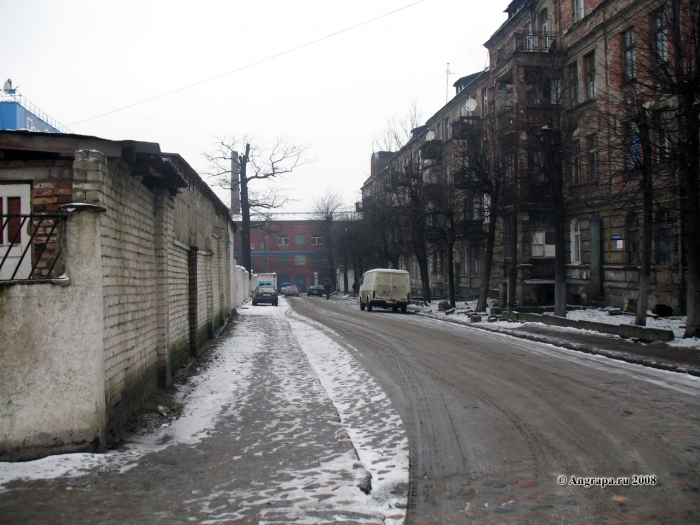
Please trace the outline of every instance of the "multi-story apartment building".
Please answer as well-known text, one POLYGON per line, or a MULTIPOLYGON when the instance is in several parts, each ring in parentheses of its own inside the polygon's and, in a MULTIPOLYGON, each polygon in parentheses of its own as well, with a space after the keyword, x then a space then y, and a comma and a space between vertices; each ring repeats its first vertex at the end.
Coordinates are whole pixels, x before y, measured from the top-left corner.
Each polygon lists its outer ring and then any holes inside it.
MULTIPOLYGON (((452 237, 429 235, 431 224, 448 231, 449 214, 443 213, 429 190, 424 193, 427 252, 432 293, 450 289, 450 266, 456 294, 466 299, 478 296, 491 236, 494 243, 489 289, 497 289, 502 303, 517 306, 554 304, 556 290, 565 291, 565 303, 624 306, 637 300, 642 282, 648 287, 650 309, 662 304, 679 311, 684 309, 684 248, 681 234, 680 201, 684 193, 683 180, 669 170, 673 136, 673 111, 678 105, 671 96, 656 96, 648 75, 654 75, 654 66, 670 55, 666 11, 658 11, 664 4, 651 0, 513 0, 506 10, 508 18, 485 44, 491 58, 488 70, 458 80, 456 96, 419 128, 402 150, 387 158, 387 167, 369 178, 362 190, 372 187, 374 200, 383 186, 372 181, 391 178, 391 172, 416 150, 423 191, 432 184, 449 188, 454 224, 452 237), (479 164, 493 184, 479 183, 479 164), (496 232, 488 233, 492 215, 496 232)), ((406 263, 417 282, 425 277, 416 271, 417 264, 406 263)))

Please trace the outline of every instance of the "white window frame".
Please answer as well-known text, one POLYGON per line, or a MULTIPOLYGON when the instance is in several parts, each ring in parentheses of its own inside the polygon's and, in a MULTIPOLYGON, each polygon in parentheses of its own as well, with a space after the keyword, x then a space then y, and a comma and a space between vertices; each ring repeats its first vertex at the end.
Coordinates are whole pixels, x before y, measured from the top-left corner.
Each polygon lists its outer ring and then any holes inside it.
POLYGON ((585 0, 572 0, 572 9, 573 23, 576 23, 581 20, 585 17, 585 0))
POLYGON ((572 264, 579 264, 582 262, 581 255, 581 240, 580 221, 577 219, 572 219, 570 225, 570 234, 571 248, 570 252, 572 264))
POLYGON ((532 258, 551 258, 555 256, 555 247, 554 243, 547 243, 546 241, 548 233, 554 234, 553 230, 534 230, 532 233, 532 258))
MULTIPOLYGON (((9 237, 9 222, 5 226, 2 237, 4 244, 0 244, 0 261, 6 257, 5 263, 0 274, 0 279, 10 279, 15 270, 24 251, 28 250, 16 274, 14 279, 28 279, 32 269, 32 256, 29 247, 30 237, 26 223, 20 231, 19 243, 11 244, 9 237)), ((3 202, 2 210, 4 214, 9 214, 8 198, 20 197, 20 215, 31 215, 31 186, 27 184, 0 184, 0 198, 3 202)), ((2 226, 2 220, 0 220, 0 229, 2 226)))

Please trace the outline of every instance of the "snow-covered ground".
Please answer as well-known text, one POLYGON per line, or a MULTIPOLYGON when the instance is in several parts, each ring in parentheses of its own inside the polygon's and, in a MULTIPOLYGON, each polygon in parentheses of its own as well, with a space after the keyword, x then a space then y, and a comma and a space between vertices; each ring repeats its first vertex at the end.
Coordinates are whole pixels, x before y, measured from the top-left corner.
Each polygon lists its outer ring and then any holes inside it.
MULTIPOLYGON (((198 443, 222 431, 220 422, 234 420, 254 401, 255 381, 270 380, 264 414, 257 416, 267 422, 264 431, 240 450, 232 446, 233 462, 284 449, 316 447, 313 426, 329 416, 317 417, 318 406, 332 406, 338 414, 330 414, 338 423, 337 440, 351 444, 340 453, 328 445, 311 468, 282 467, 261 486, 238 486, 233 478, 215 494, 193 492, 190 503, 208 517, 206 524, 241 520, 247 509, 258 508, 261 522, 293 521, 297 523, 318 523, 319 512, 334 511, 339 516, 356 516, 350 521, 390 524, 403 523, 407 501, 408 475, 408 442, 401 419, 383 390, 352 355, 352 349, 344 348, 306 319, 290 313, 286 300, 280 300, 280 306, 247 307, 239 310, 244 318, 215 350, 216 360, 180 388, 178 395, 185 406, 181 417, 156 433, 135 438, 125 449, 99 454, 65 454, 22 463, 0 463, 0 492, 12 480, 52 479, 60 476, 75 477, 98 471, 129 473, 143 457, 174 446, 196 447, 198 443), (367 494, 358 485, 371 475, 371 491, 367 494), (213 504, 223 495, 231 503, 223 509, 213 504), (276 327, 273 333, 260 330, 263 322, 276 327)), ((231 441, 239 440, 236 434, 247 430, 232 425, 231 441)))
MULTIPOLYGON (((683 339, 685 324, 686 320, 685 316, 657 317, 649 310, 646 327, 670 330, 674 332, 675 339, 667 344, 687 348, 694 348, 700 351, 700 338, 691 338, 683 339)), ((619 309, 609 308, 588 308, 574 310, 567 312, 567 318, 577 320, 585 320, 615 325, 634 323, 634 316, 627 313, 615 315, 609 314, 619 309)), ((477 300, 472 301, 457 301, 454 315, 454 319, 464 318, 464 314, 475 311, 477 300)), ((430 304, 410 308, 414 311, 418 311, 423 314, 444 317, 445 313, 439 310, 439 299, 430 304)), ((501 326, 513 329, 523 324, 504 321, 489 324, 495 328, 501 326)), ((351 300, 351 296, 345 296, 346 299, 351 300)), ((578 330, 573 328, 567 328, 567 330, 578 330)))

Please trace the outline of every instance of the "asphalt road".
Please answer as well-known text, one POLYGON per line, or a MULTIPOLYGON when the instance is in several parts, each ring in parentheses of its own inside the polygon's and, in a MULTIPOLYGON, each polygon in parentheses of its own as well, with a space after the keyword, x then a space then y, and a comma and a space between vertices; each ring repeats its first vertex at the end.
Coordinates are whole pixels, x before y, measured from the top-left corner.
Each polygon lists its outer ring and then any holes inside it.
POLYGON ((447 523, 700 523, 700 379, 691 376, 657 370, 415 316, 381 310, 361 311, 356 302, 313 298, 293 298, 291 316, 308 317, 324 324, 337 342, 349 348, 387 392, 404 421, 410 444, 410 478, 408 524, 447 523), (613 478, 622 485, 595 486, 572 485, 572 477, 579 483, 604 483, 600 478, 613 478))

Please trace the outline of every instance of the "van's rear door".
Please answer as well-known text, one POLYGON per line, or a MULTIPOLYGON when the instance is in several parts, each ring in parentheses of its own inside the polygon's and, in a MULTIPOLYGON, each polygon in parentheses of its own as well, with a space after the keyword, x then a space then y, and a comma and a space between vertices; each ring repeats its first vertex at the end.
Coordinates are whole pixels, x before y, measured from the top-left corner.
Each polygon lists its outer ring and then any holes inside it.
POLYGON ((394 273, 391 277, 391 296, 392 300, 397 301, 406 301, 409 288, 408 275, 404 273, 394 273))

